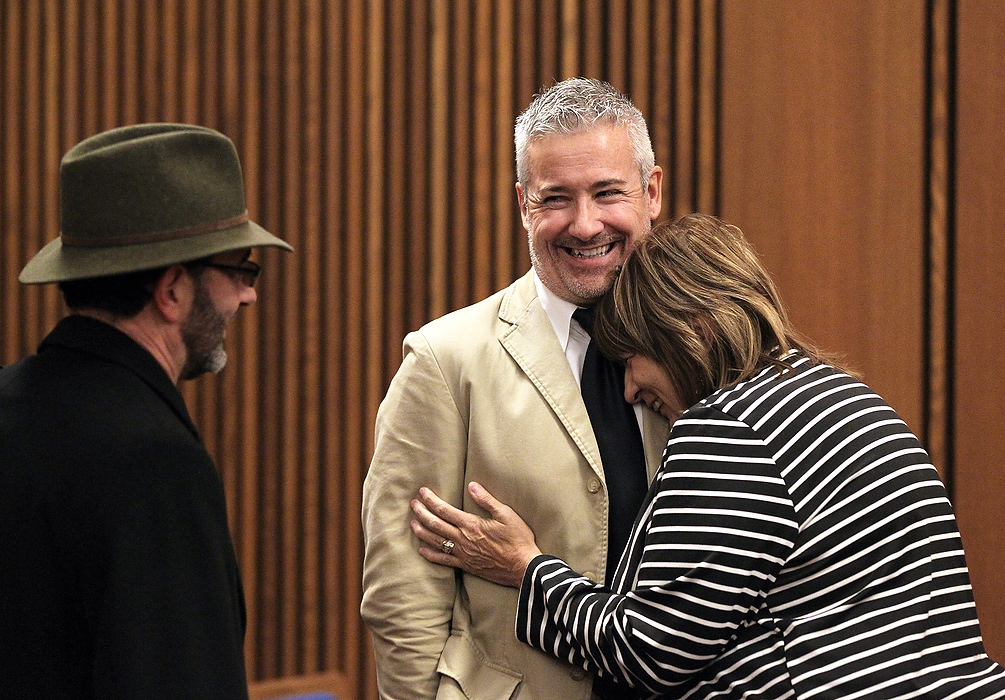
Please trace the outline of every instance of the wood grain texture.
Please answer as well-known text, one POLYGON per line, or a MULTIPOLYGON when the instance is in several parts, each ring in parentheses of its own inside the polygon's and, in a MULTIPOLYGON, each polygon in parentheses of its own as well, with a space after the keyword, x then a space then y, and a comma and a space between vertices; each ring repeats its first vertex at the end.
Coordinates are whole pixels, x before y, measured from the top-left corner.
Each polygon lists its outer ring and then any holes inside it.
POLYGON ((721 204, 723 216, 746 231, 775 277, 796 326, 824 347, 847 354, 849 363, 863 371, 866 380, 897 409, 916 433, 921 429, 922 343, 925 221, 923 208, 925 131, 925 2, 914 0, 877 3, 866 0, 832 3, 799 0, 785 3, 728 1, 723 4, 721 123, 721 204))
POLYGON ((573 74, 604 78, 631 95, 649 121, 657 163, 664 167, 664 219, 696 210, 719 214, 746 230, 776 277, 797 324, 822 345, 842 352, 931 444, 938 465, 951 454, 950 473, 988 647, 1005 655, 1001 528, 988 527, 1005 516, 1005 493, 999 475, 1005 402, 988 368, 1005 339, 999 308, 1005 301, 1000 245, 1005 45, 1003 10, 992 0, 846 0, 499 0, 473 3, 442 0, 11 0, 0 4, 0 364, 27 354, 64 311, 54 286, 23 288, 15 279, 24 262, 57 233, 59 157, 81 138, 113 126, 140 121, 188 121, 218 128, 233 139, 241 156, 251 217, 295 245, 296 254, 261 251, 260 297, 228 333, 229 366, 221 375, 185 385, 184 395, 221 472, 248 604, 247 664, 255 698, 319 684, 350 698, 376 699, 371 649, 358 615, 361 570, 360 489, 371 454, 375 411, 398 364, 404 335, 430 319, 484 297, 520 275, 531 264, 514 197, 513 120, 541 88, 573 74))
POLYGON ((1005 119, 1000 108, 1005 102, 1005 6, 992 0, 965 0, 958 4, 956 128, 957 139, 955 188, 952 192, 956 219, 954 308, 955 312, 954 472, 956 509, 975 592, 982 631, 990 655, 1000 662, 1005 660, 1005 584, 1001 583, 1005 562, 1005 469, 1005 393, 998 368, 1005 343, 1005 257, 1003 253, 1005 165, 1005 119))

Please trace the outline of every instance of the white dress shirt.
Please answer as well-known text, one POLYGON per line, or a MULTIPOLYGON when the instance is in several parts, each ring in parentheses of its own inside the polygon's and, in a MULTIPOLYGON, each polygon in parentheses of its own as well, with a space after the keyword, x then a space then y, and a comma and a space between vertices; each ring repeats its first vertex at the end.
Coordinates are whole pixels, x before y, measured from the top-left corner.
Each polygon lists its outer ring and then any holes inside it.
MULTIPOLYGON (((551 323, 578 385, 581 385, 582 372, 586 354, 591 338, 578 322, 573 322, 572 317, 577 305, 560 298, 543 284, 535 271, 533 277, 536 289, 543 308, 551 323)), ((642 433, 642 404, 637 402, 633 406, 641 435, 642 433)))

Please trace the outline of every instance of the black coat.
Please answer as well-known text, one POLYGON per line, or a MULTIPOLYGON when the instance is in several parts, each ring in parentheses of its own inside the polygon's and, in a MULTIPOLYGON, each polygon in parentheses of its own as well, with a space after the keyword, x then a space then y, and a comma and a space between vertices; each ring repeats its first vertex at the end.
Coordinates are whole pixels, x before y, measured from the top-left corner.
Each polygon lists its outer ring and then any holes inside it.
POLYGON ((0 697, 29 699, 152 698, 247 698, 243 650, 245 612, 240 576, 228 527, 222 483, 174 384, 149 352, 115 328, 87 317, 71 316, 61 321, 41 344, 38 353, 0 371, 0 697))

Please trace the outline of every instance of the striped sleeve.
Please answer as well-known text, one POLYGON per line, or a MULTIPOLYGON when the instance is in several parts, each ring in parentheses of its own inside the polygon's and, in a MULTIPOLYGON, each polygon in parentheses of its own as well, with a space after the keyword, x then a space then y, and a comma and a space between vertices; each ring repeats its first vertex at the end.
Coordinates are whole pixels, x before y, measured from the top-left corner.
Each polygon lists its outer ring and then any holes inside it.
POLYGON ((676 423, 659 472, 614 579, 627 594, 617 594, 578 575, 555 557, 540 556, 531 563, 521 588, 516 630, 519 640, 592 671, 627 678, 632 685, 663 693, 682 685, 720 655, 742 627, 752 625, 795 542, 798 530, 794 508, 778 469, 762 440, 745 424, 709 407, 697 407, 676 423))

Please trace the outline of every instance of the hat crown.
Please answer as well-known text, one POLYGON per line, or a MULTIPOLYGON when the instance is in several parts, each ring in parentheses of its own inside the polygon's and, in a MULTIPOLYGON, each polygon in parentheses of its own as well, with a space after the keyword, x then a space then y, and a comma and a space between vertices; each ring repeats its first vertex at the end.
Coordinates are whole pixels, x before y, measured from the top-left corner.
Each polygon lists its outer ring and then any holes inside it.
POLYGON ((229 138, 210 128, 184 124, 156 123, 118 127, 83 140, 65 155, 60 165, 60 236, 45 246, 21 269, 20 282, 32 284, 114 275, 173 265, 237 249, 266 246, 292 250, 291 246, 248 219, 242 173, 236 149, 229 138))
POLYGON ((196 234, 246 215, 243 179, 237 154, 231 141, 223 134, 204 127, 175 124, 142 124, 111 130, 84 140, 67 153, 60 165, 61 235, 65 246, 104 246, 125 245, 196 234))

